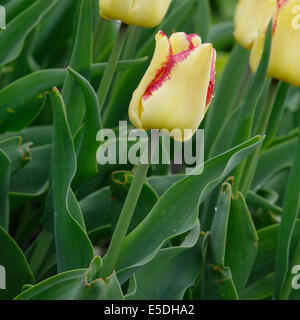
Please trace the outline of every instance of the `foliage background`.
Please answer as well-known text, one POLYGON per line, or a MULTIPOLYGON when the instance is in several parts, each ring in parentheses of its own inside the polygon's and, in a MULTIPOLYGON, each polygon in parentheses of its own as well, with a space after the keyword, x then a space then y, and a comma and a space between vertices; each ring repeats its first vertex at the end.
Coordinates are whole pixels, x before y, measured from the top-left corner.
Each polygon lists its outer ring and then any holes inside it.
POLYGON ((99 18, 97 0, 3 0, 7 15, 7 29, 0 31, 0 262, 7 269, 7 290, 0 290, 0 299, 279 299, 300 299, 299 291, 291 289, 292 267, 300 263, 299 176, 299 89, 265 78, 270 48, 270 33, 259 70, 254 76, 248 66, 249 53, 236 44, 232 35, 235 0, 173 0, 166 18, 157 29, 145 29, 129 26, 124 47, 107 99, 99 94, 99 85, 120 26, 117 21, 106 21, 99 18), (154 35, 160 29, 169 35, 176 30, 200 34, 204 42, 212 42, 218 53, 217 68, 217 86, 213 103, 201 127, 205 128, 205 170, 200 176, 184 176, 180 171, 175 174, 173 166, 151 166, 114 273, 109 278, 100 280, 102 259, 93 255, 104 256, 133 177, 132 166, 108 165, 96 168, 95 152, 97 145, 93 138, 99 127, 114 128, 120 120, 126 120, 130 98, 148 65, 154 49, 154 35), (232 176, 242 178, 237 188, 232 176), (99 100, 106 103, 99 111, 99 100))

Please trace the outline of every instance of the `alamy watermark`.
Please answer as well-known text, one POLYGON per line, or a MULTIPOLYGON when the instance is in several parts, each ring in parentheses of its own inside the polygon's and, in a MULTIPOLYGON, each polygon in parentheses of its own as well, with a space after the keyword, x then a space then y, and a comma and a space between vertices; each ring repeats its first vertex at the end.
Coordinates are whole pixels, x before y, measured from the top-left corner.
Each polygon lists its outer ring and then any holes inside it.
POLYGON ((6 288, 6 270, 4 266, 0 265, 0 290, 5 290, 6 288))
POLYGON ((295 5, 292 9, 292 14, 296 16, 292 19, 292 28, 295 30, 299 30, 300 28, 300 5, 295 5))
POLYGON ((0 5, 0 30, 2 29, 6 29, 6 12, 5 7, 0 5))
POLYGON ((292 285, 291 283, 293 289, 295 290, 299 290, 300 288, 300 265, 295 265, 292 269, 292 274, 297 274, 293 277, 292 281, 292 285))
POLYGON ((198 129, 195 133, 193 138, 183 142, 177 140, 183 140, 182 134, 185 137, 193 137, 193 131, 187 128, 183 133, 178 128, 171 131, 166 129, 160 130, 151 130, 147 131, 139 129, 129 129, 127 121, 120 121, 118 130, 106 129, 100 130, 97 135, 97 139, 101 144, 97 151, 97 161, 100 165, 111 164, 129 164, 136 165, 140 163, 145 164, 149 163, 155 165, 164 164, 184 165, 186 174, 196 175, 202 173, 204 160, 204 130, 198 129), (174 141, 174 136, 177 141, 174 141))

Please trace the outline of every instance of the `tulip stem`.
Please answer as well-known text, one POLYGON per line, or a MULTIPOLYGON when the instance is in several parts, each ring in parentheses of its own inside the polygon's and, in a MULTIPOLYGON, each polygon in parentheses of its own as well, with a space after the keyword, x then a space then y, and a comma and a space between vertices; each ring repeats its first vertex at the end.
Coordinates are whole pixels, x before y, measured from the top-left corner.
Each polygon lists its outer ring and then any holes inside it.
POLYGON ((98 89, 97 94, 99 100, 100 110, 102 111, 104 107, 110 88, 116 71, 117 67, 121 54, 124 44, 127 32, 128 27, 126 24, 122 23, 119 29, 108 63, 102 78, 98 89))
POLYGON ((146 178, 149 167, 150 164, 139 164, 136 168, 133 179, 123 207, 119 218, 114 232, 107 252, 104 258, 101 273, 101 277, 105 278, 112 274, 115 269, 118 258, 126 235, 134 212, 145 180, 146 178))
MULTIPOLYGON (((269 89, 267 100, 264 106, 260 115, 256 126, 254 129, 254 135, 264 135, 266 132, 270 117, 273 109, 274 103, 275 98, 278 87, 279 82, 273 79, 271 83, 271 87, 269 89)), ((259 157, 261 150, 262 146, 261 144, 254 152, 247 161, 243 172, 243 176, 241 180, 240 191, 246 196, 251 186, 258 163, 259 157)))

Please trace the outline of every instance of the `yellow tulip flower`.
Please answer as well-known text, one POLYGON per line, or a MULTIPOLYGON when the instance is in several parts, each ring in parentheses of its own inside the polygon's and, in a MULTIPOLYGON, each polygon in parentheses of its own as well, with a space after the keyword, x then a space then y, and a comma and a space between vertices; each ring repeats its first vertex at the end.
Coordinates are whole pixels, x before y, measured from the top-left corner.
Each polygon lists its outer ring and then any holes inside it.
POLYGON ((273 33, 271 54, 268 72, 268 77, 270 77, 281 80, 296 86, 300 86, 300 0, 240 0, 236 11, 235 20, 235 30, 234 34, 237 41, 247 49, 251 49, 250 60, 250 66, 253 72, 256 72, 258 66, 262 55, 264 45, 267 26, 272 18, 273 20, 273 33))
POLYGON ((212 44, 201 44, 201 38, 196 34, 188 35, 182 32, 174 33, 169 39, 161 30, 156 36, 156 49, 151 63, 139 85, 133 94, 129 109, 129 116, 132 123, 135 127, 143 129, 166 129, 170 132, 175 129, 181 134, 175 134, 174 139, 180 141, 185 141, 191 138, 199 126, 208 108, 213 94, 215 71, 215 64, 216 54, 212 44))
POLYGON ((125 23, 131 25, 146 27, 151 28, 158 26, 161 22, 165 16, 169 7, 171 0, 105 0, 99 0, 100 13, 103 18, 108 19, 113 19, 120 20, 125 23))

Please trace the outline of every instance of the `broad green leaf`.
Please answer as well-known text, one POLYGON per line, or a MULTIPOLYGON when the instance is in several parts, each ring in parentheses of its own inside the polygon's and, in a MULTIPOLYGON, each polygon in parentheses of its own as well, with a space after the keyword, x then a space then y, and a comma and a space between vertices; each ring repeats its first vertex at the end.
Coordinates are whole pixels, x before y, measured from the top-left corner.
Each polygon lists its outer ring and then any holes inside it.
POLYGON ((218 50, 223 50, 234 44, 234 39, 233 34, 234 28, 233 21, 227 21, 225 22, 221 22, 216 24, 211 28, 210 39, 217 51, 218 50))
POLYGON ((204 0, 202 1, 198 1, 196 5, 196 11, 194 15, 194 22, 196 33, 200 35, 203 43, 207 43, 209 39, 210 33, 211 16, 211 12, 209 0, 204 0))
POLYGON ((195 223, 198 215, 198 207, 208 195, 233 169, 233 168, 252 152, 261 142, 261 137, 255 137, 247 142, 238 146, 223 154, 205 163, 203 173, 199 175, 190 175, 178 182, 166 191, 156 204, 149 214, 138 227, 127 236, 124 242, 119 258, 117 269, 123 271, 122 279, 127 279, 131 272, 130 268, 136 267, 144 264, 152 260, 162 245, 168 240, 191 229, 195 223))
MULTIPOLYGON (((273 23, 274 22, 270 21, 266 34, 264 48, 258 68, 252 80, 248 91, 244 101, 240 109, 238 119, 235 126, 233 130, 234 134, 233 135, 232 144, 235 145, 247 139, 251 136, 255 113, 258 103, 261 98, 267 80, 266 79, 271 51, 273 23)), ((233 175, 235 176, 234 192, 239 191, 243 172, 245 167, 246 162, 244 161, 235 171, 233 175)))
POLYGON ((20 136, 15 136, 17 137, 13 137, 2 140, 0 140, 0 147, 5 154, 6 152, 6 154, 11 161, 11 174, 13 175, 27 164, 31 159, 31 151, 30 149, 31 143, 22 144, 22 140, 20 136))
POLYGON ((55 237, 57 259, 58 271, 60 272, 79 268, 83 268, 88 266, 93 257, 93 248, 82 224, 83 220, 79 206, 73 193, 70 186, 76 170, 76 157, 74 147, 70 130, 68 125, 62 97, 56 88, 51 95, 54 117, 54 130, 53 151, 52 170, 53 174, 52 178, 53 198, 55 214, 54 215, 55 237))
POLYGON ((79 74, 75 71, 68 67, 68 69, 72 77, 75 81, 80 87, 84 96, 85 102, 86 112, 86 116, 85 125, 83 129, 82 138, 79 150, 78 151, 76 179, 75 181, 79 182, 85 179, 90 178, 94 176, 98 173, 97 164, 96 153, 98 148, 100 144, 96 138, 98 132, 102 127, 98 97, 93 88, 86 79, 79 74))
MULTIPOLYGON (((19 131, 25 128, 28 124, 32 122, 40 111, 42 107, 41 104, 41 94, 55 86, 58 87, 63 85, 67 73, 67 69, 49 69, 35 72, 13 82, 1 90, 0 91, 0 133, 6 130, 9 131, 19 131), (36 104, 34 109, 32 105, 33 101, 36 104), (14 94, 18 91, 18 95, 14 94)), ((147 58, 143 56, 143 58, 124 61, 119 61, 117 70, 123 70, 144 64, 147 58)), ((104 71, 108 63, 103 63, 101 64, 96 64, 91 66, 91 74, 94 76, 101 75, 104 71)))
POLYGON ((186 289, 194 284, 201 269, 203 263, 201 255, 201 241, 198 242, 200 231, 200 226, 198 220, 195 226, 185 238, 180 246, 161 249, 157 255, 152 261, 138 269, 135 274, 136 284, 136 291, 127 298, 127 300, 178 300, 182 299, 186 289), (180 275, 179 280, 178 275, 180 275))
POLYGON ((252 189, 257 190, 262 188, 275 174, 283 169, 292 165, 295 154, 297 143, 297 138, 292 137, 292 138, 272 146, 266 150, 262 152, 258 164, 252 185, 252 189))
POLYGON ((160 196, 168 189, 174 184, 185 177, 185 175, 181 174, 174 174, 176 175, 158 176, 152 176, 147 178, 148 182, 152 188, 156 191, 159 196, 160 196))
POLYGON ((111 199, 111 194, 110 187, 107 186, 101 189, 90 194, 86 197, 79 201, 80 208, 81 208, 87 230, 89 232, 95 231, 98 228, 106 226, 111 223, 110 209, 111 199))
POLYGON ((261 195, 256 193, 252 191, 249 191, 247 195, 247 203, 256 207, 262 208, 266 210, 269 210, 275 213, 280 214, 282 213, 282 208, 273 203, 261 195))
MULTIPOLYGON (((237 106, 235 104, 235 93, 239 87, 240 82, 247 65, 249 55, 247 51, 237 44, 231 54, 229 60, 218 85, 217 85, 215 97, 209 110, 206 117, 207 118, 205 128, 205 145, 206 153, 209 154, 210 149, 211 149, 216 138, 216 135, 223 126, 226 119, 237 106)), ((222 136, 218 139, 222 140, 222 136)))
MULTIPOLYGON (((259 229, 257 233, 259 239, 258 246, 258 250, 254 265, 252 271, 248 284, 249 285, 269 275, 270 274, 274 273, 275 263, 276 250, 278 241, 279 229, 279 224, 259 229)), ((300 221, 299 218, 296 222, 294 235, 292 235, 291 248, 292 253, 295 249, 299 240, 300 234, 300 221)))
POLYGON ((31 148, 31 159, 27 165, 25 165, 23 169, 18 171, 15 175, 12 176, 10 184, 10 202, 13 209, 25 203, 34 197, 40 196, 42 194, 47 190, 49 183, 49 168, 50 164, 49 162, 51 154, 51 145, 40 146, 42 147, 31 148))
POLYGON ((10 215, 9 206, 9 200, 8 196, 10 177, 11 162, 9 158, 6 153, 4 153, 0 148, 0 225, 4 230, 8 230, 9 224, 9 213, 10 215))
POLYGON ((290 249, 292 237, 293 233, 295 229, 296 220, 298 215, 300 203, 300 175, 299 177, 300 169, 300 134, 299 132, 298 142, 295 156, 289 177, 288 182, 286 189, 285 197, 283 207, 282 217, 280 225, 279 234, 278 244, 276 254, 275 272, 274 289, 274 293, 273 297, 277 299, 281 297, 281 290, 282 290, 287 276, 289 264, 290 254, 290 249))
MULTIPOLYGON (((78 4, 80 8, 78 12, 79 16, 78 17, 77 29, 70 62, 70 67, 88 78, 90 71, 90 67, 92 63, 92 11, 92 4, 93 0, 81 0, 78 4)), ((72 133, 76 132, 80 126, 84 115, 84 100, 80 89, 78 91, 78 85, 72 75, 69 72, 65 80, 62 92, 66 107, 70 128, 72 133)))
POLYGON ((26 259, 21 250, 11 236, 0 226, 0 241, 1 245, 0 258, 0 265, 4 267, 6 271, 6 290, 0 290, 0 300, 5 299, 10 299, 14 298, 18 294, 19 294, 23 285, 29 283, 33 283, 34 279, 29 267, 28 263, 26 259))
POLYGON ((28 9, 24 11, 14 19, 8 24, 6 30, 3 30, 0 34, 0 67, 10 62, 16 58, 20 53, 22 49, 24 41, 26 37, 29 33, 39 22, 42 18, 57 2, 57 0, 50 1, 46 0, 38 0, 33 3, 28 9))
POLYGON ((268 69, 270 54, 271 50, 272 32, 272 22, 270 22, 267 32, 266 37, 264 50, 261 59, 258 69, 255 75, 252 80, 250 87, 243 103, 240 109, 239 114, 238 120, 235 127, 234 131, 233 140, 233 144, 236 144, 247 139, 251 136, 252 125, 255 111, 259 100, 262 94, 265 82, 268 69))
POLYGON ((230 214, 232 193, 230 183, 225 183, 222 188, 220 197, 217 205, 212 224, 209 240, 209 245, 206 264, 202 282, 202 299, 220 299, 235 300, 238 298, 237 293, 230 269, 225 264, 225 256, 227 253, 227 246, 226 248, 227 241, 228 223, 230 214))
POLYGON ((22 12, 32 4, 32 0, 10 0, 5 6, 7 15, 7 19, 9 22, 13 18, 15 17, 22 12))
MULTIPOLYGON (((40 94, 54 86, 58 86, 62 84, 66 74, 66 70, 62 69, 55 69, 51 70, 44 70, 31 74, 12 83, 0 91, 0 132, 6 131, 19 131, 25 128, 28 124, 27 116, 25 117, 25 121, 22 120, 27 113, 31 111, 31 101, 40 94)), ((35 113, 32 117, 34 119, 36 115, 35 113)))
POLYGON ((6 132, 6 133, 0 135, 0 141, 6 139, 13 137, 21 137, 23 143, 32 143, 34 147, 42 146, 44 145, 51 144, 52 142, 52 126, 48 125, 44 125, 46 126, 32 126, 25 129, 17 133, 10 132, 6 132))
POLYGON ((245 300, 264 300, 269 299, 272 297, 272 293, 274 284, 274 274, 271 274, 253 283, 247 287, 243 290, 240 296, 240 299, 245 300))
POLYGON ((70 271, 61 273, 42 282, 26 290, 16 297, 16 300, 122 300, 124 299, 122 291, 114 272, 110 277, 109 277, 104 280, 99 278, 99 274, 102 262, 100 257, 95 257, 90 265, 89 269, 83 269, 70 271))
POLYGON ((222 187, 221 194, 214 215, 212 226, 210 231, 209 248, 210 253, 211 257, 211 261, 216 265, 220 266, 221 268, 225 268, 225 262, 226 246, 229 215, 230 213, 232 192, 230 183, 225 183, 222 187))
POLYGON ((243 195, 238 192, 236 196, 232 198, 231 202, 229 220, 228 224, 226 248, 225 265, 229 267, 231 271, 233 280, 238 293, 240 293, 244 288, 250 275, 257 252, 258 246, 258 237, 249 211, 243 195))

